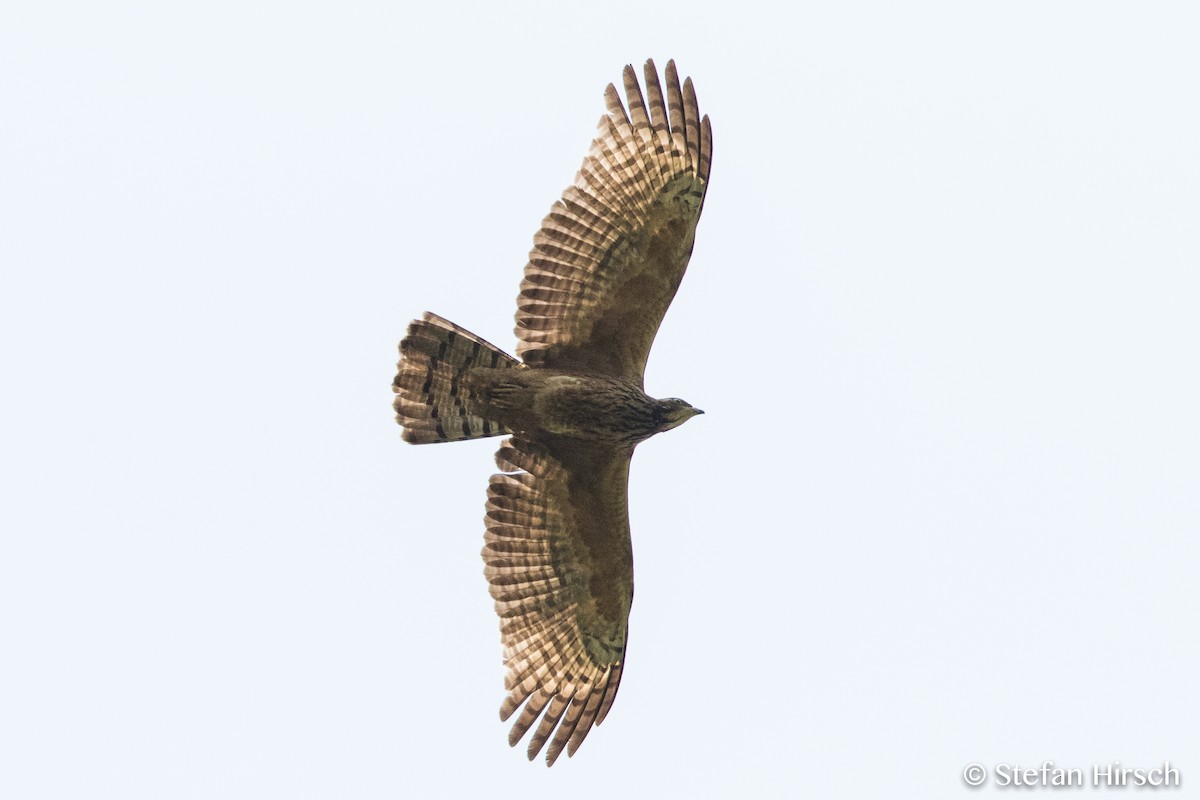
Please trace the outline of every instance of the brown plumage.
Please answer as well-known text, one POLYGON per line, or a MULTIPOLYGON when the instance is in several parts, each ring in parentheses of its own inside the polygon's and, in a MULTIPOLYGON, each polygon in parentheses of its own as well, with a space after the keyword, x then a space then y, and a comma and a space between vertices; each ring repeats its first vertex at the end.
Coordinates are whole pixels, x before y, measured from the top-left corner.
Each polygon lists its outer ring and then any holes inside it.
POLYGON ((637 443, 703 412, 678 399, 655 400, 642 391, 645 364, 656 332, 687 268, 712 162, 709 118, 700 116, 690 78, 681 85, 673 62, 667 63, 665 96, 652 60, 645 62, 645 97, 632 66, 623 71, 628 113, 613 85, 605 93, 608 111, 575 180, 551 210, 536 235, 517 302, 517 359, 431 312, 411 324, 401 346, 394 405, 407 442, 426 443, 510 434, 495 457, 501 472, 490 479, 486 510, 485 571, 500 619, 508 694, 500 709, 504 720, 521 708, 510 733, 510 745, 534 729, 527 751, 531 760, 546 744, 549 765, 565 750, 570 756, 611 707, 623 669, 634 577, 627 505, 629 462, 637 443))

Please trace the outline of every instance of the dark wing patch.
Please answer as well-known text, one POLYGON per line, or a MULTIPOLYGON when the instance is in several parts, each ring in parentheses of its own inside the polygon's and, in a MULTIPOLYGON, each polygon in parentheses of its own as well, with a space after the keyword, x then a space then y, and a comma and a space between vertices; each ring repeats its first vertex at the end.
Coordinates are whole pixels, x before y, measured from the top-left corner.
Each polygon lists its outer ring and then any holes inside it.
POLYGON ((611 375, 641 382, 652 342, 688 264, 708 182, 711 159, 711 128, 707 116, 701 118, 690 78, 681 87, 673 60, 667 64, 665 96, 652 60, 644 68, 647 91, 645 99, 632 66, 625 67, 624 84, 629 107, 628 114, 613 84, 606 89, 607 114, 600 120, 598 133, 574 181, 548 214, 535 238, 518 299, 517 352, 527 364, 611 375))
POLYGON ((564 749, 572 756, 593 726, 601 723, 615 697, 622 670, 633 587, 632 560, 627 511, 628 451, 577 448, 556 458, 541 446, 515 436, 502 445, 496 457, 501 472, 490 479, 486 516, 485 571, 500 619, 508 694, 499 711, 505 721, 523 705, 508 738, 513 746, 540 720, 527 747, 532 760, 548 741, 547 763, 552 765, 564 749))

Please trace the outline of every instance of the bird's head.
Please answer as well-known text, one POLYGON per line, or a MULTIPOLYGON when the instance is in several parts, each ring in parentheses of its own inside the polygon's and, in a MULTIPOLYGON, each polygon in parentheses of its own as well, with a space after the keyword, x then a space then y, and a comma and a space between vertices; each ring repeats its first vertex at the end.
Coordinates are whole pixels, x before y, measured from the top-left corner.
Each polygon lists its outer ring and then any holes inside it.
POLYGON ((668 398, 657 401, 656 415, 660 421, 660 431, 665 431, 677 427, 694 416, 705 413, 703 411, 678 398, 668 398))

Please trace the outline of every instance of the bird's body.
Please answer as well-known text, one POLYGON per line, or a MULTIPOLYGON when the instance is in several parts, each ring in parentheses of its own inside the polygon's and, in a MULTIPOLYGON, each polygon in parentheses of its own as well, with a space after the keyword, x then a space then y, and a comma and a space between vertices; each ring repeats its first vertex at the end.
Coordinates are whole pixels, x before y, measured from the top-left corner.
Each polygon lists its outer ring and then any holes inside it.
POLYGON ((525 432, 538 439, 554 436, 581 442, 593 442, 630 447, 684 420, 670 414, 677 406, 667 401, 656 400, 643 392, 636 384, 624 379, 546 369, 547 370, 493 371, 464 377, 470 396, 479 398, 482 413, 490 415, 511 430, 525 432))
MULTIPOLYGON (((655 400, 633 382, 622 378, 546 368, 538 369, 490 366, 491 355, 485 351, 484 363, 455 372, 456 383, 449 394, 451 412, 485 421, 492 429, 489 433, 520 432, 540 440, 557 437, 583 444, 589 442, 631 447, 657 433, 667 430, 699 412, 680 400, 655 400)), ((421 370, 407 371, 401 366, 400 383, 416 390, 428 377, 421 370)), ((416 426, 405 432, 411 442, 422 443, 416 426)), ((425 323, 430 323, 435 315, 427 315, 425 323)), ((411 335, 404 342, 413 342, 415 337, 411 335)))
POLYGON ((509 739, 513 745, 540 719, 527 750, 531 759, 549 742, 547 761, 552 764, 564 749, 572 755, 592 726, 601 723, 613 701, 623 668, 633 587, 633 563, 626 501, 630 459, 637 444, 702 412, 679 399, 655 400, 643 391, 643 372, 653 339, 687 266, 706 189, 711 158, 711 132, 707 117, 700 117, 690 79, 681 86, 673 62, 667 65, 665 95, 652 62, 646 62, 647 104, 631 66, 624 75, 629 114, 612 84, 606 92, 608 112, 575 181, 550 211, 535 239, 518 300, 518 359, 431 312, 411 324, 401 345, 394 404, 406 441, 419 444, 508 435, 495 458, 501 470, 489 483, 484 551, 485 571, 501 622, 508 695, 500 710, 504 720, 521 708, 509 739))

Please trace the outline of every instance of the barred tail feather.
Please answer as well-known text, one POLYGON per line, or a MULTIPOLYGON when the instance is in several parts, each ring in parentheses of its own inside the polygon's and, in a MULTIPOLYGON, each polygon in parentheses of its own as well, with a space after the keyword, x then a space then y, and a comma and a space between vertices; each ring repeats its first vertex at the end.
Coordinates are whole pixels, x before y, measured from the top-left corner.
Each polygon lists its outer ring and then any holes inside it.
POLYGON ((461 379, 471 368, 523 368, 521 362, 479 337, 435 314, 426 311, 421 320, 413 320, 400 344, 401 357, 393 387, 396 397, 394 403, 398 423, 404 427, 403 440, 416 444, 450 441, 505 435, 511 432, 496 422, 474 415, 468 407, 468 398, 460 386, 461 379))

